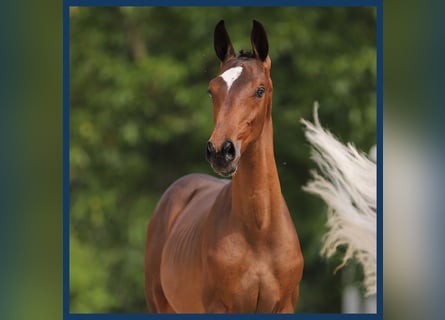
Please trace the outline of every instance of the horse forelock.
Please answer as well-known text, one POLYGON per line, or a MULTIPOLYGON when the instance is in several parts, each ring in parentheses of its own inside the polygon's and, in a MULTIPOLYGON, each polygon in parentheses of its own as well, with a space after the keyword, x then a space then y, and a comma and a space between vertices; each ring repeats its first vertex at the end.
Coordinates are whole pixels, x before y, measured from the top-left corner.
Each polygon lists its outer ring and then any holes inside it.
POLYGON ((245 59, 254 58, 254 56, 253 52, 249 51, 241 50, 239 52, 239 56, 238 54, 237 59, 245 59))

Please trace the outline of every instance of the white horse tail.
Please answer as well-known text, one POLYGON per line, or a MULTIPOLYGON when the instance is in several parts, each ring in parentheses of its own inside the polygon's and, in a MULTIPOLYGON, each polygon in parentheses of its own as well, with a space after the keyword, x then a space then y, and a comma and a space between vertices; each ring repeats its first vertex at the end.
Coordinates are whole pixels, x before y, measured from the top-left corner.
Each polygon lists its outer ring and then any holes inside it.
POLYGON ((319 171, 311 171, 312 179, 303 189, 321 197, 328 206, 327 224, 328 230, 323 239, 323 246, 320 253, 328 257, 333 255, 339 246, 346 245, 347 248, 342 262, 336 269, 343 267, 350 258, 354 258, 362 265, 364 272, 364 285, 366 289, 366 295, 375 294, 376 290, 376 163, 368 158, 364 153, 360 152, 350 143, 344 145, 329 132, 321 126, 318 117, 318 103, 314 104, 314 124, 303 119, 301 121, 305 127, 305 136, 312 146, 311 157, 318 165, 319 171))

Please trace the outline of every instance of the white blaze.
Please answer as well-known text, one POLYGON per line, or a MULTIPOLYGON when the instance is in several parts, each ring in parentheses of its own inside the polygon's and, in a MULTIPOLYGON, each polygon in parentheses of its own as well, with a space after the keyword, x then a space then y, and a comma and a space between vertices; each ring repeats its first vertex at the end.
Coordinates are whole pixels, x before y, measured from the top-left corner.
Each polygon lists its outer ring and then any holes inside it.
POLYGON ((237 67, 230 68, 220 75, 226 83, 227 87, 227 91, 229 91, 233 83, 241 74, 243 69, 241 66, 237 66, 237 67))

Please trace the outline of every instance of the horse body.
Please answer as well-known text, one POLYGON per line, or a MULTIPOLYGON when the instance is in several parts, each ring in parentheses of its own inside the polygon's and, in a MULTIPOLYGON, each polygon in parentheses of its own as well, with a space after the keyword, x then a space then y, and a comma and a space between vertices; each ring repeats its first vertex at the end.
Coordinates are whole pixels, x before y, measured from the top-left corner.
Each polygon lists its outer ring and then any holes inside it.
POLYGON ((246 59, 234 57, 231 44, 222 22, 215 28, 215 50, 222 63, 221 74, 210 82, 209 90, 212 94, 215 114, 215 128, 207 147, 207 159, 218 174, 232 176, 232 180, 224 180, 201 174, 194 174, 183 177, 171 185, 163 195, 148 225, 145 258, 145 285, 147 304, 152 312, 196 313, 201 312, 268 312, 293 312, 299 293, 299 282, 302 276, 303 260, 298 238, 281 191, 273 150, 273 135, 271 113, 271 99, 272 85, 269 74, 270 60, 267 54, 268 46, 263 27, 255 21, 251 39, 255 57, 246 59), (241 106, 252 109, 241 112, 241 106))

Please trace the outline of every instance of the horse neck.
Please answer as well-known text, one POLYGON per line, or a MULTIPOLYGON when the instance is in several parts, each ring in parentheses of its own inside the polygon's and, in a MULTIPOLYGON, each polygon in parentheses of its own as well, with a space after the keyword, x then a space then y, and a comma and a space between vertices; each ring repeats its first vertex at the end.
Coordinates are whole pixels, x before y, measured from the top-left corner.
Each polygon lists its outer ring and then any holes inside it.
POLYGON ((262 230, 267 230, 272 224, 274 220, 273 215, 282 212, 283 201, 279 179, 274 156, 273 143, 273 132, 271 116, 270 116, 264 125, 263 130, 258 140, 252 143, 243 153, 237 173, 232 179, 232 211, 247 227, 262 230))

